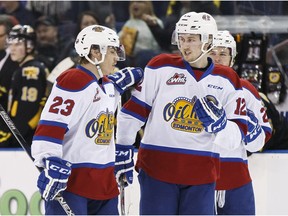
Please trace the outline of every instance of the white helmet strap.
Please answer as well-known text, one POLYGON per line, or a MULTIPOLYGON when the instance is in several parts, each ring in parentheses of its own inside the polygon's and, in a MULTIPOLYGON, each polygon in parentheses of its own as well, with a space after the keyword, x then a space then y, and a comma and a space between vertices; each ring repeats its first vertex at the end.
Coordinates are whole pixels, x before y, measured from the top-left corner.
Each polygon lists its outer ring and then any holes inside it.
POLYGON ((207 50, 204 50, 204 47, 206 43, 203 43, 201 48, 201 52, 202 52, 194 61, 188 62, 191 64, 195 63, 196 62, 202 58, 202 57, 213 49, 214 45, 210 45, 212 46, 207 50))
POLYGON ((106 54, 103 54, 102 52, 102 57, 100 61, 98 61, 96 57, 94 60, 94 61, 88 57, 88 55, 85 56, 85 59, 88 60, 91 64, 95 65, 98 71, 100 78, 104 77, 103 76, 103 73, 101 67, 100 68, 100 63, 104 62, 104 59, 106 54))

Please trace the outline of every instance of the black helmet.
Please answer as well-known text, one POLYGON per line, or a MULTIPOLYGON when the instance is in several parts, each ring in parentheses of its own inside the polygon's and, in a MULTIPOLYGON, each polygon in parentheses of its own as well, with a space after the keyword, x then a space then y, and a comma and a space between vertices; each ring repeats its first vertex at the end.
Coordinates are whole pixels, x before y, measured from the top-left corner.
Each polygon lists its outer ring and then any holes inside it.
POLYGON ((35 43, 36 37, 35 31, 34 30, 31 26, 27 25, 17 25, 13 27, 9 33, 8 39, 12 39, 12 40, 16 39, 23 40, 29 40, 35 43))
POLYGON ((32 48, 32 50, 34 49, 36 41, 36 34, 34 30, 31 26, 27 25, 15 25, 11 30, 7 39, 8 44, 11 43, 15 42, 24 41, 26 45, 26 48, 32 48))

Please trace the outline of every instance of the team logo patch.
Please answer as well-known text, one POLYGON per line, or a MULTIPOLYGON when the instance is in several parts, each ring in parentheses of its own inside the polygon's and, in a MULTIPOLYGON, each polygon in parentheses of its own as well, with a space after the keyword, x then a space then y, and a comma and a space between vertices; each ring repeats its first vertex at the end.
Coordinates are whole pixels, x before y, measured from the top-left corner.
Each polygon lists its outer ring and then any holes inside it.
POLYGON ((166 84, 169 85, 182 85, 186 83, 186 78, 184 74, 182 73, 180 74, 176 73, 172 76, 174 77, 172 77, 166 81, 166 84))
POLYGON ((90 138, 94 138, 95 136, 95 144, 100 145, 109 145, 111 141, 113 133, 114 127, 114 116, 113 112, 109 112, 108 109, 105 112, 103 111, 99 113, 97 117, 90 120, 86 126, 85 130, 86 136, 90 138))
POLYGON ((105 29, 104 28, 100 26, 97 26, 92 29, 92 30, 96 32, 103 32, 105 29))
POLYGON ((198 119, 194 110, 194 105, 197 98, 195 95, 192 99, 191 99, 184 97, 180 97, 176 98, 173 102, 169 103, 164 107, 163 112, 163 117, 166 122, 171 122, 171 127, 175 130, 177 130, 192 133, 199 133, 203 131, 203 129, 202 122, 198 119))
POLYGON ((204 14, 202 17, 202 19, 206 21, 210 21, 211 19, 211 18, 208 14, 204 14))
POLYGON ((22 76, 27 78, 27 80, 32 79, 33 79, 37 80, 38 78, 39 72, 39 68, 31 66, 32 67, 26 67, 22 69, 22 76))

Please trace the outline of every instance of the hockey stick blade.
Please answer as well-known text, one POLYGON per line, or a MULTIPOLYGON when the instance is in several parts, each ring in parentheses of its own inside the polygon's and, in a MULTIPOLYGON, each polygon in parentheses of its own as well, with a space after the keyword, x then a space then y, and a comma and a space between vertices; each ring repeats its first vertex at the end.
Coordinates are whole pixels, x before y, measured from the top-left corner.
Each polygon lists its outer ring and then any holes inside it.
MULTIPOLYGON (((0 103, 0 113, 1 117, 18 142, 28 155, 33 162, 34 160, 31 154, 31 149, 29 145, 28 145, 23 137, 7 113, 4 109, 2 105, 0 103)), ((55 199, 57 200, 62 207, 66 214, 70 216, 74 216, 75 215, 69 206, 61 195, 62 194, 58 194, 55 199)), ((40 171, 41 171, 39 168, 37 169, 40 171)))

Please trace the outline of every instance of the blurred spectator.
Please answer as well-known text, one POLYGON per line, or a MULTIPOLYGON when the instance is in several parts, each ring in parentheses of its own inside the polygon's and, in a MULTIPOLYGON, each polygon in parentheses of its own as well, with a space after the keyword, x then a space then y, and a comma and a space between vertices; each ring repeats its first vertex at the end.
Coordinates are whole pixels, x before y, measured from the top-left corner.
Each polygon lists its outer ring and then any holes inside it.
MULTIPOLYGON (((58 59, 58 64, 60 61, 60 64, 62 60, 68 57, 69 58, 76 64, 78 62, 78 58, 79 56, 76 52, 74 45, 75 40, 79 32, 84 28, 90 25, 100 24, 99 19, 95 13, 91 11, 83 11, 78 17, 78 19, 75 28, 74 36, 70 38, 66 45, 61 52, 58 59)), ((68 68, 64 69, 66 70, 71 67, 68 64, 68 68)))
MULTIPOLYGON (((33 28, 27 25, 16 25, 11 30, 8 37, 8 45, 11 51, 11 59, 18 62, 19 66, 13 74, 12 79, 11 86, 9 90, 8 113, 15 125, 23 136, 27 143, 31 144, 35 129, 38 123, 42 109, 46 100, 46 78, 49 72, 42 62, 36 61, 34 52, 36 35, 33 28)), ((9 147, 21 147, 13 138, 5 142, 9 142, 9 147)))
POLYGON ((15 18, 15 17, 8 15, 0 15, 0 104, 5 108, 3 109, 7 110, 8 95, 8 91, 10 87, 13 72, 15 71, 18 66, 18 63, 11 60, 10 52, 7 48, 6 40, 10 31, 14 25, 18 24, 18 22, 15 18))
POLYGON ((127 58, 127 65, 132 66, 138 66, 144 68, 150 59, 161 52, 160 46, 155 39, 151 31, 147 25, 153 23, 158 23, 161 28, 163 28, 163 22, 155 15, 152 3, 151 1, 130 1, 129 8, 130 19, 124 24, 119 34, 121 43, 124 45, 127 58))
MULTIPOLYGON (((14 25, 18 24, 18 20, 14 17, 9 15, 4 14, 6 15, 0 15, 0 103, 7 112, 8 100, 8 92, 11 84, 12 76, 13 72, 18 68, 18 63, 12 61, 10 56, 10 52, 7 46, 6 40, 10 31, 14 25)), ((11 136, 11 134, 8 128, 3 121, 0 121, 0 147, 9 147, 7 140, 9 140, 11 136)))
POLYGON ((23 25, 29 25, 33 26, 36 18, 35 17, 34 15, 21 4, 20 1, 2 1, 0 2, 1 6, 0 14, 5 14, 13 16, 23 25))
POLYGON ((128 1, 111 1, 111 5, 113 13, 114 13, 116 21, 123 24, 130 18, 129 11, 129 6, 130 2, 128 1))
POLYGON ((39 18, 38 18, 36 22, 35 23, 35 29, 36 33, 37 43, 36 49, 37 59, 45 63, 45 64, 49 69, 51 71, 61 59, 60 58, 61 53, 64 49, 66 45, 69 41, 69 36, 62 37, 58 32, 58 27, 56 21, 51 17, 44 16, 39 18))
POLYGON ((32 0, 27 0, 26 7, 27 9, 33 13, 35 17, 40 18, 38 17, 45 16, 53 17, 58 21, 63 21, 70 20, 71 14, 70 15, 71 9, 71 1, 50 1, 36 0, 38 1, 32 0))
MULTIPOLYGON (((114 13, 112 9, 112 2, 110 1, 88 1, 88 6, 90 11, 92 11, 96 14, 97 14, 99 24, 106 26, 110 28, 115 29, 115 18, 114 13)), ((123 7, 120 10, 120 7, 116 9, 119 11, 121 11, 123 7)))
POLYGON ((75 66, 78 62, 79 60, 79 56, 76 52, 74 45, 75 40, 79 32, 84 28, 90 25, 99 24, 99 19, 96 15, 96 14, 91 11, 83 11, 78 17, 77 23, 75 27, 75 30, 74 37, 69 38, 69 40, 61 52, 59 56, 59 60, 56 66, 52 69, 50 74, 47 79, 48 91, 50 92, 51 89, 53 84, 58 76, 64 71, 75 66))
POLYGON ((168 52, 178 52, 178 48, 171 44, 171 40, 174 29, 177 22, 179 20, 183 5, 180 1, 170 1, 167 8, 166 16, 162 17, 164 28, 162 28, 158 22, 153 22, 147 23, 155 39, 158 43, 162 50, 168 52))
POLYGON ((180 1, 182 5, 181 14, 181 15, 191 11, 199 12, 203 12, 204 11, 212 15, 220 15, 221 13, 221 12, 216 2, 217 1, 180 1))

